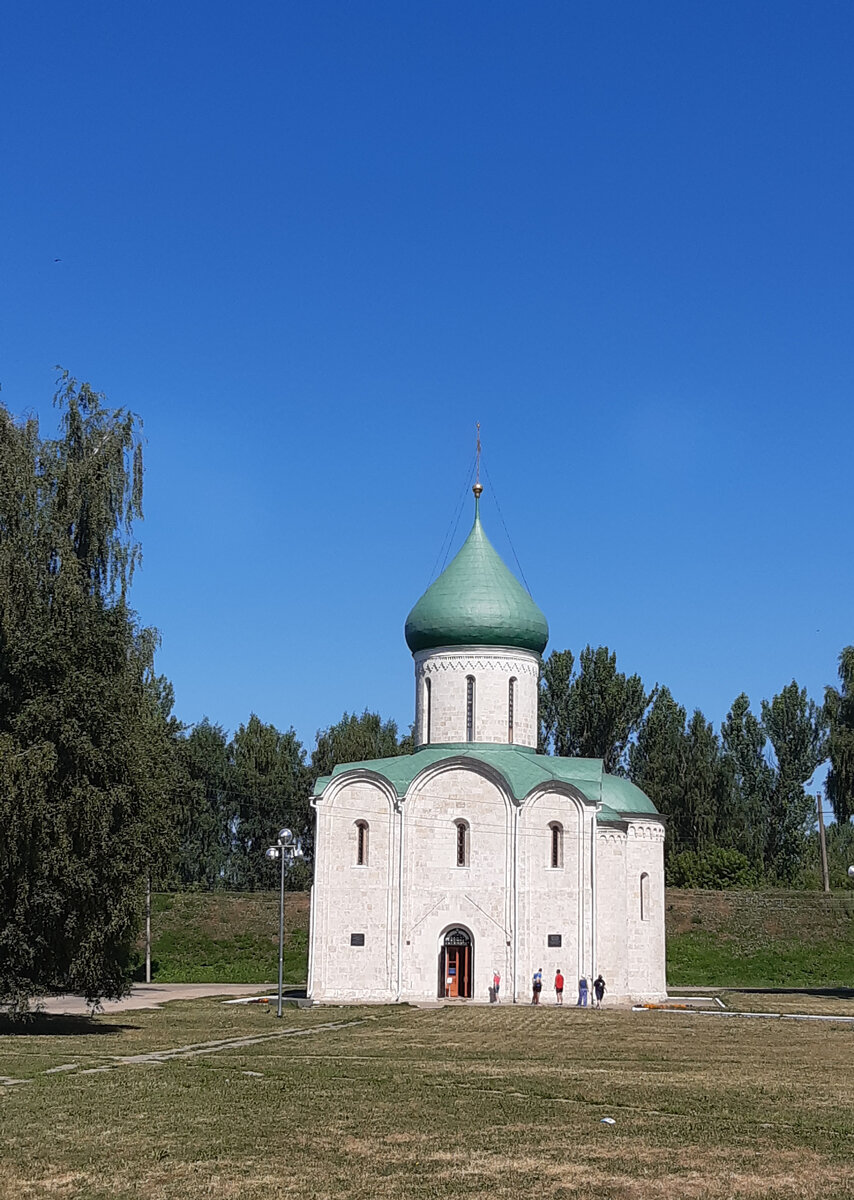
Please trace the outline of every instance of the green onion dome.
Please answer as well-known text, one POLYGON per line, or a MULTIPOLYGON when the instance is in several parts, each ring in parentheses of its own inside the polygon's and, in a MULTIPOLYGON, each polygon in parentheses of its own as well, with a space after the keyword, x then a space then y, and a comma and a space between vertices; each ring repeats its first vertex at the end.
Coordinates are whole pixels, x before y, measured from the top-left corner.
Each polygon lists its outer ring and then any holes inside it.
POLYGON ((457 645, 517 647, 541 654, 547 644, 549 633, 546 618, 531 597, 506 566, 486 536, 480 521, 478 500, 480 489, 476 484, 475 520, 470 533, 455 558, 415 604, 406 621, 405 638, 412 652, 457 645))

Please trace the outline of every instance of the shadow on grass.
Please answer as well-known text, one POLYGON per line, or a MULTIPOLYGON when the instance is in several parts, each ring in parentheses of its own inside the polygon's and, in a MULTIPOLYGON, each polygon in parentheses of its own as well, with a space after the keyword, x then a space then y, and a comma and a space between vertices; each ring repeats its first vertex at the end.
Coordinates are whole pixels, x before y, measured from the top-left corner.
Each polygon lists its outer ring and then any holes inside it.
POLYGON ((31 1014, 25 1018, 16 1020, 4 1013, 0 1013, 0 1036, 65 1036, 114 1034, 126 1031, 138 1030, 139 1026, 110 1021, 96 1020, 89 1015, 50 1014, 41 1012, 31 1014))

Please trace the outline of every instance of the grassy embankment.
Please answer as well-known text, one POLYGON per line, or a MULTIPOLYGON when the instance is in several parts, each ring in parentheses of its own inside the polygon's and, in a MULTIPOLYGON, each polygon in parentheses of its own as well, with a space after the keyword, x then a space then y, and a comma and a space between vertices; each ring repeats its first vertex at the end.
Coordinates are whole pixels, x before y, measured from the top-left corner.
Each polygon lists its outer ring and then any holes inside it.
POLYGON ((457 1200, 460 1196, 505 1200, 531 1195, 562 1198, 795 1200, 854 1197, 851 1157, 854 1124, 854 1040, 849 1026, 652 1012, 498 1007, 329 1009, 290 1011, 278 1022, 268 1008, 229 1006, 210 1000, 92 1020, 45 1019, 14 1037, 0 1024, 0 1103, 4 1119, 0 1200, 54 1196, 72 1200, 197 1200, 212 1196, 259 1200, 301 1196, 355 1200, 457 1200))
POLYGON ((668 986, 775 987, 854 987, 854 893, 840 892, 826 896, 822 893, 752 892, 710 892, 669 889, 666 894, 668 986))
MULTIPOLYGON (((671 987, 699 986, 756 987, 795 986, 854 986, 854 893, 839 893, 826 897, 820 893, 670 891, 666 893, 668 945, 668 979, 671 987)), ((154 980, 162 982, 270 982, 277 975, 278 897, 275 893, 158 894, 153 903, 153 950, 154 980)), ((286 937, 285 980, 296 985, 305 980, 308 912, 308 895, 298 892, 286 896, 286 937)))
MULTIPOLYGON (((224 983, 262 983, 276 980, 278 969, 279 893, 223 893, 176 893, 156 894, 152 899, 152 977, 155 982, 224 983)), ((299 984, 305 982, 307 957, 308 893, 287 893, 285 903, 285 937, 284 978, 286 983, 299 984)), ((143 978, 141 967, 136 978, 143 978)))

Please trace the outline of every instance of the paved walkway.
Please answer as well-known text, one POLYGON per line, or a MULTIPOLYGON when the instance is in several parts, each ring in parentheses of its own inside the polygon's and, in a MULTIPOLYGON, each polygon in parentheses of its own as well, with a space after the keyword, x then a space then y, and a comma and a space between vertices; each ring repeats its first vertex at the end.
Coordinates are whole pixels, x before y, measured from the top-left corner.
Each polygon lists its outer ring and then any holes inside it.
MULTIPOLYGON (((134 984, 130 994, 122 999, 103 1001, 102 1013, 110 1014, 142 1009, 151 1009, 173 1000, 187 1000, 215 996, 239 997, 270 993, 276 989, 274 984, 258 985, 236 984, 152 984, 134 984)), ((42 1011, 56 1015, 87 1015, 90 1010, 86 1000, 81 996, 65 994, 41 998, 42 1011)))
MULTIPOLYGON (((109 1056, 110 1061, 95 1067, 81 1068, 78 1062, 61 1064, 42 1071, 43 1075, 65 1074, 72 1071, 82 1075, 105 1073, 121 1067, 163 1063, 176 1058, 190 1058, 205 1055, 215 1055, 228 1050, 245 1048, 286 1038, 312 1037, 318 1034, 364 1024, 379 1019, 373 1016, 347 1021, 330 1022, 306 1028, 279 1029, 258 1035, 239 1038, 223 1039, 174 1047, 128 1056, 115 1055, 109 1056)), ((34 1082, 31 1077, 0 1076, 0 1089, 34 1082)), ((246 1076, 262 1078, 264 1073, 245 1069, 241 1073, 246 1076)))

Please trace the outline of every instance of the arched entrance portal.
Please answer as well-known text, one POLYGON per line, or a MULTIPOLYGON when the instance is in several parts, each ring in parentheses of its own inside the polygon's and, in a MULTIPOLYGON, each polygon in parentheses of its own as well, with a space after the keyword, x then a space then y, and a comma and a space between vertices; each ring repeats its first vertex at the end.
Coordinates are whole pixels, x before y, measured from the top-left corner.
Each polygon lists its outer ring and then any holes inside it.
POLYGON ((439 996, 446 998, 470 998, 472 994, 473 962, 473 941, 470 933, 464 927, 454 927, 445 934, 439 957, 439 996))

